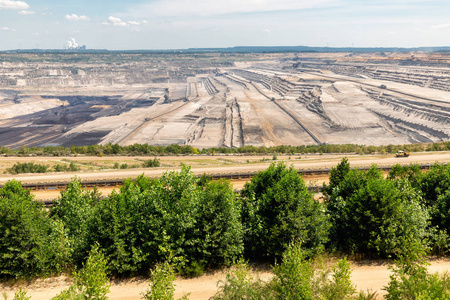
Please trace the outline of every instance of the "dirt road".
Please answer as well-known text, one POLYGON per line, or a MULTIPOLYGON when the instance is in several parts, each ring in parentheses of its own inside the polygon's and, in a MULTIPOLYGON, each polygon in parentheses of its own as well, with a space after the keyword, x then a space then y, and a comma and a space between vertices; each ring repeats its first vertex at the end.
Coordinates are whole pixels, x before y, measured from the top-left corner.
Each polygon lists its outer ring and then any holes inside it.
MULTIPOLYGON (((396 158, 392 155, 322 155, 324 156, 314 155, 305 156, 300 160, 286 160, 287 165, 292 165, 297 169, 331 168, 337 165, 343 157, 347 157, 353 167, 369 166, 372 164, 376 164, 380 166, 386 165, 420 163, 433 163, 437 162, 444 163, 450 161, 450 152, 423 152, 421 153, 413 153, 410 157, 404 158, 396 158)), ((4 184, 7 181, 14 178, 22 182, 45 182, 68 181, 76 175, 83 180, 107 179, 126 178, 134 178, 144 173, 146 176, 155 177, 161 176, 164 172, 174 170, 180 170, 182 167, 172 167, 168 168, 162 167, 163 168, 116 170, 100 170, 94 171, 74 172, 51 174, 41 174, 9 175, 4 174, 0 175, 0 184, 4 184)), ((265 170, 273 161, 271 160, 266 162, 247 164, 236 164, 217 166, 218 165, 200 166, 193 166, 192 171, 196 174, 241 173, 265 170)), ((248 156, 254 160, 256 156, 248 156)), ((238 157, 245 161, 245 157, 238 157)))
MULTIPOLYGON (((356 263, 352 262, 352 280, 356 285, 358 290, 365 290, 377 291, 379 300, 385 292, 381 289, 388 284, 390 272, 388 268, 388 264, 381 262, 372 262, 356 263)), ((177 279, 175 283, 176 285, 176 298, 180 297, 185 293, 190 293, 189 299, 194 300, 207 300, 217 292, 217 283, 225 278, 225 273, 221 271, 196 278, 190 279, 177 279)), ((5 292, 11 299, 15 290, 22 286, 27 290, 27 294, 31 296, 31 300, 46 300, 51 298, 70 285, 70 279, 64 276, 54 278, 40 279, 30 283, 8 287, 4 285, 0 285, 0 290, 5 292)), ((120 281, 112 282, 109 297, 112 300, 130 300, 141 299, 143 294, 148 288, 148 281, 144 279, 131 279, 120 281)), ((438 272, 442 273, 450 270, 450 259, 432 259, 429 268, 430 272, 438 272)), ((270 272, 261 272, 256 274, 263 280, 269 280, 272 275, 270 272)))

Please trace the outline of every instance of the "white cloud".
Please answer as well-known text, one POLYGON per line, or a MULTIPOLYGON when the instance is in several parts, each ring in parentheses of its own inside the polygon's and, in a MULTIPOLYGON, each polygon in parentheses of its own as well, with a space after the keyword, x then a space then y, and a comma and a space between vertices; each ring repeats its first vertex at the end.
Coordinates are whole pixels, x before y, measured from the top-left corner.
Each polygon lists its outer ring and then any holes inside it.
POLYGON ((36 13, 33 11, 23 10, 19 12, 19 14, 24 15, 33 15, 36 13))
POLYGON ((450 23, 445 23, 447 24, 442 24, 430 27, 433 29, 441 29, 445 28, 450 27, 450 23))
POLYGON ((3 31, 7 31, 12 30, 8 27, 0 27, 0 30, 3 31))
POLYGON ((264 29, 263 32, 268 33, 272 32, 271 31, 270 29, 264 29))
POLYGON ((307 0, 224 0, 204 1, 206 0, 192 0, 188 1, 184 0, 157 0, 157 1, 137 7, 135 12, 150 13, 160 16, 183 16, 187 15, 202 16, 210 16, 227 14, 246 13, 254 13, 280 11, 298 10, 321 7, 333 5, 340 2, 340 0, 314 0, 316 1, 307 0))
POLYGON ((121 27, 133 26, 137 26, 141 24, 140 23, 136 21, 124 21, 119 18, 111 16, 108 18, 108 22, 103 22, 104 25, 111 25, 121 27))
POLYGON ((29 6, 26 2, 20 1, 4 0, 0 0, 0 9, 28 9, 29 7, 29 6))
POLYGON ((71 14, 73 15, 67 15, 66 14, 65 19, 72 21, 86 21, 90 20, 90 18, 84 15, 81 15, 79 16, 75 14, 71 14))

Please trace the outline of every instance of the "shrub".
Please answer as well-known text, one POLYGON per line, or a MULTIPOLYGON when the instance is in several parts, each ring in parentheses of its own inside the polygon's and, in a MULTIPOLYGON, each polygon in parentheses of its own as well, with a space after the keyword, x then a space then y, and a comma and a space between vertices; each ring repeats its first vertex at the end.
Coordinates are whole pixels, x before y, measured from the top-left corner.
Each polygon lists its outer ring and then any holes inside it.
POLYGON ((83 264, 83 268, 74 274, 74 284, 67 289, 63 291, 51 300, 104 300, 108 299, 107 295, 110 287, 109 280, 107 276, 107 262, 98 245, 94 245, 89 254, 87 261, 83 264))
POLYGON ((109 280, 107 276, 107 262, 103 254, 99 249, 98 245, 94 245, 85 264, 83 264, 83 268, 78 272, 76 274, 76 284, 82 287, 82 290, 85 297, 84 298, 88 300, 99 300, 108 299, 106 295, 109 293, 109 286, 110 288, 109 280))
POLYGON ((68 233, 73 252, 73 261, 80 266, 81 262, 85 260, 93 242, 91 232, 92 220, 97 212, 96 210, 101 197, 100 193, 95 189, 92 191, 87 191, 81 187, 81 180, 75 177, 72 180, 67 187, 66 190, 61 192, 61 196, 55 201, 51 213, 59 218, 63 223, 68 233))
POLYGON ((420 179, 422 175, 422 173, 420 165, 416 164, 412 164, 409 166, 403 166, 399 164, 395 164, 397 165, 392 166, 387 177, 387 178, 392 180, 397 179, 406 179, 414 188, 418 187, 418 182, 420 179))
POLYGON ((339 300, 350 299, 355 292, 355 288, 350 279, 351 272, 349 264, 346 259, 340 260, 332 270, 319 265, 314 265, 312 261, 306 258, 306 253, 301 247, 300 242, 291 242, 283 254, 281 265, 276 263, 273 269, 274 276, 271 281, 266 283, 254 277, 247 264, 241 261, 228 271, 224 282, 219 282, 219 290, 213 298, 213 300, 242 299, 273 299, 288 300, 295 299, 310 300, 314 299, 329 300, 339 300))
POLYGON ((450 189, 450 164, 445 165, 441 164, 434 164, 428 172, 424 172, 419 180, 418 185, 422 193, 425 202, 428 207, 433 207, 436 203, 439 196, 443 195, 446 191, 450 189))
POLYGON ((326 197, 326 201, 333 225, 331 235, 332 243, 335 248, 345 251, 353 251, 370 255, 385 257, 396 255, 400 248, 404 237, 410 236, 418 241, 423 241, 427 236, 428 212, 421 204, 422 199, 415 189, 405 180, 387 180, 383 179, 381 172, 373 165, 368 171, 354 170, 349 171, 342 181, 338 183, 326 197))
POLYGON ((157 264, 151 272, 150 282, 149 286, 149 290, 145 293, 143 298, 149 300, 171 300, 174 298, 175 288, 174 281, 176 277, 172 266, 168 262, 164 262, 166 263, 157 264))
POLYGON ((49 167, 46 165, 36 164, 31 162, 29 163, 15 163, 11 168, 7 168, 6 171, 7 172, 14 175, 16 174, 25 173, 43 173, 47 172, 49 167))
POLYGON ((144 160, 143 167, 150 168, 155 167, 159 167, 160 165, 160 160, 155 157, 154 159, 150 159, 145 161, 144 160))
POLYGON ((407 247, 403 248, 399 255, 395 265, 392 269, 388 286, 384 289, 389 293, 384 297, 388 300, 398 300, 435 299, 439 300, 450 299, 450 276, 446 273, 441 275, 428 273, 427 268, 427 263, 425 259, 425 248, 421 244, 414 240, 408 240, 404 242, 407 247))
POLYGON ((274 284, 273 288, 276 293, 276 298, 288 300, 295 299, 313 299, 313 292, 311 287, 314 274, 314 269, 311 261, 305 259, 305 253, 301 248, 301 243, 291 243, 283 254, 283 259, 281 264, 275 266, 273 270, 275 275, 274 284))
POLYGON ((19 290, 18 290, 15 292, 13 300, 29 300, 32 298, 29 296, 27 296, 27 292, 20 287, 19 290))
POLYGON ((345 258, 338 261, 336 265, 331 269, 319 269, 315 275, 312 284, 312 288, 314 299, 332 300, 342 300, 349 299, 356 291, 356 289, 350 278, 351 272, 350 265, 345 258))
POLYGON ((348 174, 350 170, 350 165, 347 158, 343 158, 339 164, 334 168, 333 167, 330 171, 329 178, 329 185, 324 184, 323 191, 324 194, 331 195, 334 188, 340 185, 340 184, 348 174))
POLYGON ((235 194, 229 181, 211 181, 204 186, 202 194, 199 198, 199 211, 196 222, 199 230, 199 234, 198 238, 202 239, 201 246, 202 250, 197 253, 197 260, 209 266, 216 266, 230 265, 234 259, 240 256, 243 252, 243 230, 240 218, 239 204, 235 194))
POLYGON ((187 275, 201 274, 205 267, 226 264, 242 254, 242 230, 239 222, 238 205, 230 185, 224 182, 200 184, 199 180, 187 167, 183 167, 181 172, 166 172, 161 179, 152 180, 140 175, 135 182, 130 180, 126 181, 118 193, 111 194, 110 198, 103 200, 93 222, 91 235, 100 243, 110 258, 111 271, 123 275, 127 275, 147 272, 156 262, 164 260, 168 256, 174 256, 174 268, 187 275))
POLYGON ((35 201, 29 191, 23 189, 20 183, 14 180, 6 183, 4 187, 0 189, 0 275, 12 278, 31 277, 61 272, 67 266, 69 258, 68 242, 64 228, 60 221, 54 220, 48 217, 48 214, 41 203, 35 201))
POLYGON ((79 169, 75 164, 74 162, 70 162, 70 164, 69 165, 63 164, 56 164, 53 168, 55 172, 66 172, 70 171, 75 172, 73 171, 78 171, 79 169))
POLYGON ((312 194, 308 192, 307 188, 302 178, 292 166, 288 168, 284 163, 272 164, 267 170, 257 173, 250 182, 246 184, 242 192, 244 198, 243 211, 243 222, 245 230, 245 250, 248 257, 261 260, 272 260, 277 257, 281 257, 282 252, 286 249, 287 243, 292 240, 301 240, 309 256, 321 251, 328 240, 329 221, 325 214, 323 205, 314 200, 312 194))
POLYGON ((254 277, 247 263, 241 261, 236 264, 227 271, 226 278, 223 282, 219 281, 218 286, 219 287, 218 292, 210 299, 215 300, 236 300, 245 299, 250 300, 271 299, 275 299, 273 291, 271 290, 271 286, 266 284, 259 279, 254 277))

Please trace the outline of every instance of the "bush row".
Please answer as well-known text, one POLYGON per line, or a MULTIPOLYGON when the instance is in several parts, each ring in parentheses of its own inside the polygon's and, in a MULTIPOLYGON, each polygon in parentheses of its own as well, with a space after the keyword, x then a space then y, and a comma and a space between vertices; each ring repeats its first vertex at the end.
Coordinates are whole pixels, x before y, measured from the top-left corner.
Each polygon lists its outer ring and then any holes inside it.
MULTIPOLYGON (((14 175, 24 173, 35 173, 58 172, 74 172, 80 170, 80 169, 73 161, 68 164, 55 164, 51 170, 48 165, 38 164, 32 162, 28 163, 21 163, 19 162, 14 164, 11 168, 7 168, 4 173, 9 173, 14 175)), ((128 165, 127 163, 119 164, 117 161, 111 168, 118 169, 141 168, 143 167, 145 168, 160 167, 160 160, 155 157, 154 159, 150 159, 146 160, 139 164, 128 165)))
POLYGON ((155 181, 140 175, 135 181, 127 180, 121 188, 105 199, 96 191, 82 190, 80 180, 73 180, 49 212, 15 181, 9 181, 0 191, 0 273, 3 278, 31 277, 55 273, 81 266, 86 260, 93 246, 97 245, 108 259, 108 270, 115 276, 129 276, 146 273, 156 264, 170 259, 178 272, 188 275, 199 275, 206 269, 230 264, 242 256, 251 261, 273 262, 281 257, 291 241, 301 241, 305 257, 312 257, 326 249, 373 257, 399 257, 403 250, 417 244, 425 248, 432 246, 438 253, 446 253, 449 244, 447 230, 450 219, 450 166, 437 164, 423 174, 417 166, 395 167, 386 179, 374 166, 367 171, 351 169, 345 158, 330 174, 330 184, 324 187, 324 204, 314 200, 297 170, 282 163, 273 164, 266 170, 259 173, 245 186, 240 195, 236 194, 228 181, 209 181, 205 178, 197 178, 186 166, 179 172, 170 172, 155 181))

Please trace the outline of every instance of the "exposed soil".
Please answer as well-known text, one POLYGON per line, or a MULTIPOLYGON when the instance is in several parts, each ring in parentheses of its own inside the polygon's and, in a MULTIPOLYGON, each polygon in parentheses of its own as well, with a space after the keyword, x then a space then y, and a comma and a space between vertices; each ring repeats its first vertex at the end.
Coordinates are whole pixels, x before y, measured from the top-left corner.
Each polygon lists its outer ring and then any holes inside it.
MULTIPOLYGON (((386 293, 382 289, 388 284, 390 272, 388 268, 389 264, 385 262, 373 261, 365 261, 363 262, 352 262, 352 280, 358 290, 366 291, 369 290, 375 292, 379 295, 378 299, 386 293)), ((190 293, 189 299, 194 300, 207 300, 217 292, 218 281, 225 279, 225 274, 222 270, 214 273, 204 275, 193 279, 185 279, 179 278, 175 281, 176 289, 175 298, 179 298, 185 293, 190 293)), ((61 276, 55 278, 41 279, 31 282, 25 282, 11 287, 4 284, 0 285, 1 291, 6 293, 11 299, 15 290, 21 286, 27 290, 27 295, 31 296, 31 300, 47 300, 56 295, 71 284, 71 280, 65 276, 61 276)), ((130 300, 141 299, 143 294, 148 288, 148 280, 140 278, 131 279, 112 282, 110 291, 109 298, 113 300, 130 300)), ((430 259, 429 271, 442 273, 450 270, 450 259, 447 258, 443 259, 430 259)), ((266 271, 255 273, 255 276, 259 276, 262 280, 268 280, 272 277, 272 273, 266 271)))

